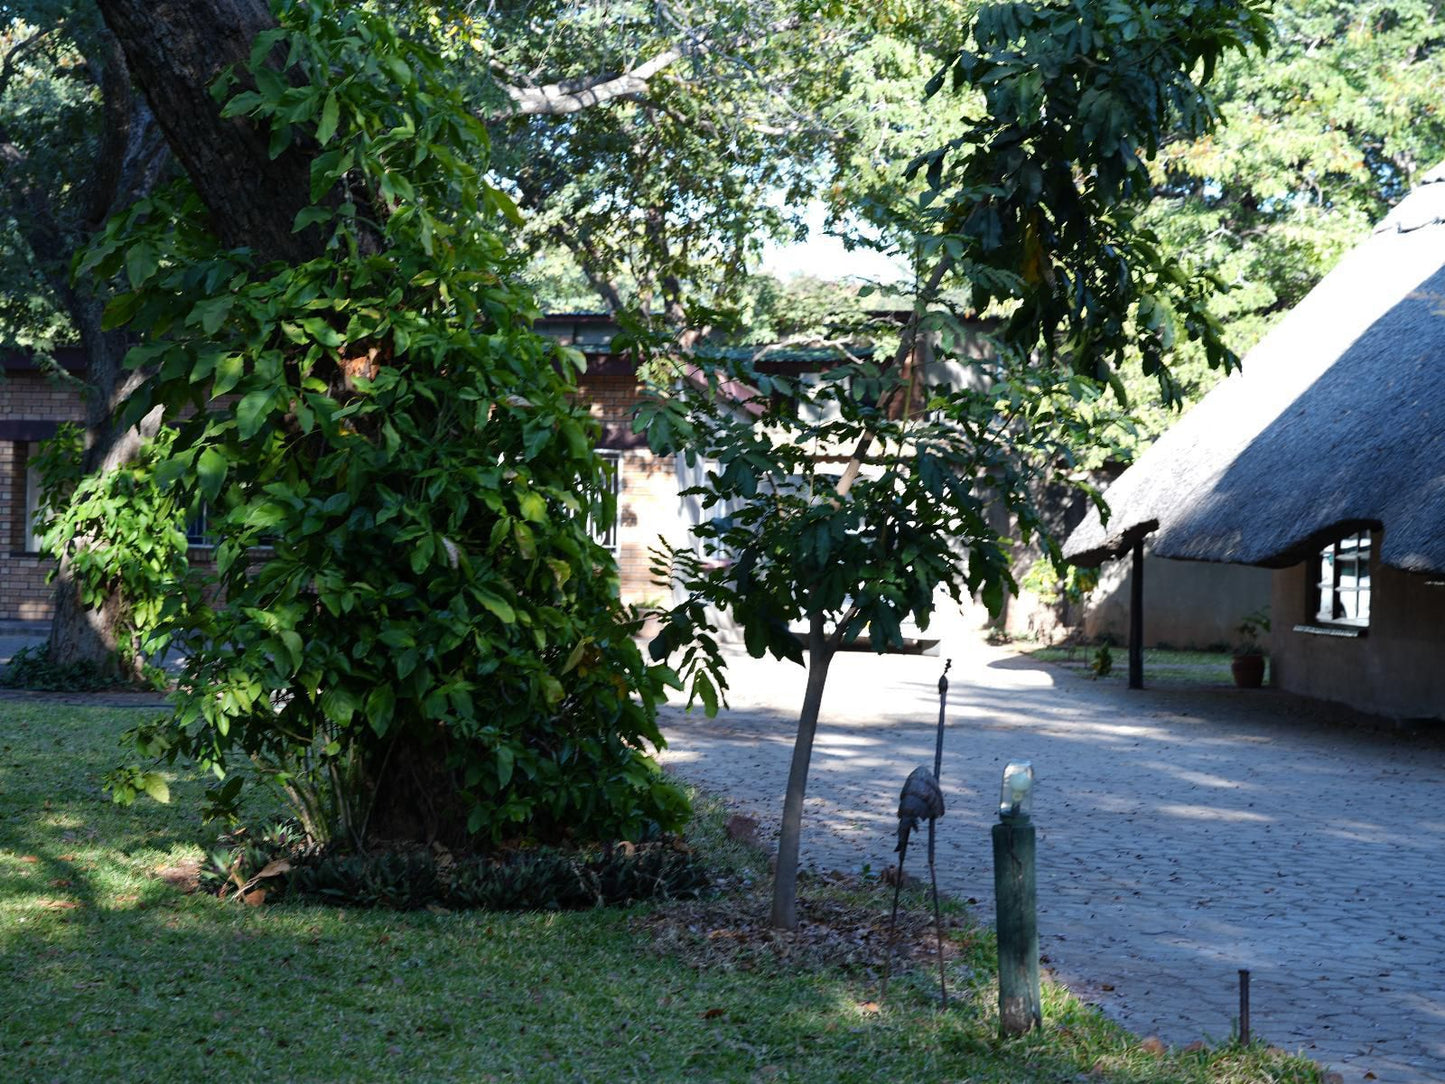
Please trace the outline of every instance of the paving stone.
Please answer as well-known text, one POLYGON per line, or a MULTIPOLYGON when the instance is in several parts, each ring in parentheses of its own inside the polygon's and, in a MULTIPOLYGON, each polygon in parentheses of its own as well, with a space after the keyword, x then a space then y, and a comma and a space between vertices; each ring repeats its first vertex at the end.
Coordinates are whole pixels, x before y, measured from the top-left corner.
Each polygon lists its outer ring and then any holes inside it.
MULTIPOLYGON (((955 646, 942 782, 948 809, 939 826, 939 876, 950 892, 977 899, 980 918, 992 919, 991 827, 1002 766, 1010 759, 1033 759, 1036 773, 1041 949, 1054 973, 1138 1034, 1156 1034, 1170 1044, 1228 1036, 1238 1010, 1238 968, 1251 968, 1253 1030, 1278 1046, 1306 1051, 1354 1084, 1370 1072, 1386 1084, 1445 1081, 1445 941, 1438 936, 1445 913, 1445 818, 1440 814, 1445 745, 1438 736, 1341 726, 1332 710, 1272 691, 1219 689, 1128 692, 982 645, 955 646)), ((892 862, 897 790, 913 766, 932 763, 938 659, 851 654, 832 668, 812 765, 803 841, 803 859, 825 869, 882 868, 892 862)), ((800 668, 738 657, 732 671, 733 707, 712 721, 671 711, 664 718, 670 768, 729 797, 740 812, 760 819, 760 838, 774 838, 805 676, 800 668)))

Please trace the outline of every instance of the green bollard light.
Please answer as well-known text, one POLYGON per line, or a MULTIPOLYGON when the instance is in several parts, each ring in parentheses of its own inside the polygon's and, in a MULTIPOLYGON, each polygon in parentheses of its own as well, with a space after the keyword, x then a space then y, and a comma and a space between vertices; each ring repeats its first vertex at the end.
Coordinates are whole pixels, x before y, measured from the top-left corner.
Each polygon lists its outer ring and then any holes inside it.
POLYGON ((1028 761, 1010 762, 1004 770, 999 808, 1000 822, 992 828, 995 873, 996 919, 999 966, 999 1007, 1001 1035, 1008 1036, 1026 1033, 1042 1024, 1038 962, 1039 954, 1036 912, 1035 830, 1030 819, 1034 770, 1028 761))

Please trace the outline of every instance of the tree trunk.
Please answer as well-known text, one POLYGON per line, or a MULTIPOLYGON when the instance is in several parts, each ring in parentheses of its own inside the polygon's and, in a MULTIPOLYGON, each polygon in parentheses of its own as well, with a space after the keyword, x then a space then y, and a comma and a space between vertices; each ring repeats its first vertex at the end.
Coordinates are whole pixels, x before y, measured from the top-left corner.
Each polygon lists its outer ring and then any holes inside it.
POLYGON ((105 675, 115 675, 119 672, 121 638, 127 630, 127 608, 120 591, 111 592, 97 609, 89 608, 81 601, 78 588, 71 574, 69 557, 62 557, 57 570, 54 593, 54 609, 48 641, 48 660, 59 667, 85 663, 105 675))
MULTIPOLYGON (((123 332, 102 330, 104 284, 71 281, 73 257, 103 229, 108 218, 150 191, 168 159, 153 117, 134 94, 121 45, 110 35, 105 35, 94 54, 86 57, 88 69, 98 73, 96 84, 102 99, 103 128, 95 159, 89 164, 75 221, 70 223, 45 192, 32 199, 32 217, 21 225, 46 278, 73 323, 86 360, 85 416, 86 436, 81 470, 86 474, 124 466, 140 448, 139 434, 118 432, 113 416, 137 381, 123 366, 130 340, 123 332)), ((90 613, 81 602, 67 560, 60 561, 54 588, 55 609, 48 644, 50 659, 57 664, 89 663, 107 671, 113 666, 120 637, 126 635, 127 605, 115 594, 90 613)))
MULTIPOLYGON (((125 334, 101 330, 102 301, 92 293, 70 295, 67 307, 79 333, 86 360, 86 433, 81 466, 83 477, 116 470, 128 464, 157 429, 154 418, 140 429, 119 430, 114 417, 135 381, 124 369, 124 358, 130 344, 125 334)), ((54 589, 54 611, 48 645, 50 661, 58 665, 89 663, 108 673, 114 673, 123 638, 129 636, 128 605, 117 590, 91 611, 82 602, 70 571, 71 562, 65 555, 59 560, 54 589)), ((140 660, 136 659, 129 676, 136 677, 140 660)))
POLYGON ((776 929, 796 929, 796 895, 802 816, 812 748, 828 671, 834 650, 826 641, 823 614, 815 613, 809 615, 808 656, 808 671, 805 697, 800 715, 785 798, 777 859, 771 921, 776 929))
POLYGON ((268 151, 269 134, 242 118, 225 119, 209 91, 215 79, 229 64, 244 81, 252 43, 258 34, 277 25, 263 0, 97 0, 103 17, 123 48, 132 75, 144 93, 173 153, 183 166, 211 214, 213 228, 227 246, 248 246, 263 258, 301 262, 321 251, 321 237, 314 228, 292 233, 295 214, 310 204, 310 163, 317 148, 298 140, 273 160, 268 151))

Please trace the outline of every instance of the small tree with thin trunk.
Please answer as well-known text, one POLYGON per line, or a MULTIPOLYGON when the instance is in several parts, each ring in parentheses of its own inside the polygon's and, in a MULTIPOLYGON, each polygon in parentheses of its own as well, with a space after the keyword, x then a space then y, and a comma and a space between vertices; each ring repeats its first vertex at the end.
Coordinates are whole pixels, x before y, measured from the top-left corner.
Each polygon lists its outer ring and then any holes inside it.
POLYGON ((904 618, 927 622, 939 588, 958 599, 975 592, 994 610, 1011 582, 1005 546, 988 508, 1001 505, 1026 537, 1041 526, 1030 499, 1031 465, 1067 463, 1068 446, 1097 438, 1091 405, 1105 384, 1124 397, 1118 370, 1135 358, 1174 397, 1166 359, 1178 340, 1198 339, 1212 365, 1235 363, 1205 305, 1210 283, 1189 273, 1136 218, 1153 193, 1147 162, 1168 138, 1201 135, 1217 121, 1205 85, 1225 52, 1266 44, 1265 4, 1224 0, 1038 0, 984 6, 973 21, 969 43, 929 85, 934 94, 950 79, 967 104, 963 135, 914 162, 929 184, 922 212, 932 228, 919 247, 931 270, 891 361, 840 364, 815 385, 702 359, 677 382, 679 393, 646 406, 637 420, 656 450, 703 457, 715 465, 702 499, 730 513, 696 530, 706 552, 673 550, 666 570, 686 591, 653 647, 659 657, 679 649, 694 692, 713 711, 724 681, 708 607, 726 608, 742 628, 749 653, 803 660, 788 625, 806 621, 809 675, 784 805, 772 919, 779 928, 795 926, 798 846, 811 750, 829 664, 836 650, 867 630, 876 649, 897 643, 904 618), (916 363, 917 345, 928 332, 941 331, 941 356, 948 357, 958 322, 938 311, 938 289, 957 284, 974 310, 999 313, 995 364, 941 373, 916 363))
POLYGON ((1005 507, 1027 535, 1038 526, 1032 499, 1040 474, 1067 460, 1070 437, 1092 428, 1099 387, 1085 378, 992 360, 970 361, 949 346, 968 342, 968 327, 943 312, 927 321, 930 361, 917 357, 913 323, 889 357, 843 352, 816 375, 777 375, 760 359, 703 360, 641 408, 637 422, 656 450, 705 460, 709 482, 694 492, 715 515, 695 530, 701 546, 666 550, 660 568, 686 591, 686 600, 668 611, 652 652, 660 658, 681 649, 694 693, 712 713, 726 684, 710 615, 725 609, 741 627, 749 653, 807 662, 808 674, 784 808, 773 922, 791 928, 802 808, 812 744, 828 672, 835 653, 866 634, 877 650, 900 645, 902 623, 911 617, 926 626, 941 591, 957 602, 975 592, 996 608, 1011 582, 1008 545, 992 525, 994 507, 1005 507))

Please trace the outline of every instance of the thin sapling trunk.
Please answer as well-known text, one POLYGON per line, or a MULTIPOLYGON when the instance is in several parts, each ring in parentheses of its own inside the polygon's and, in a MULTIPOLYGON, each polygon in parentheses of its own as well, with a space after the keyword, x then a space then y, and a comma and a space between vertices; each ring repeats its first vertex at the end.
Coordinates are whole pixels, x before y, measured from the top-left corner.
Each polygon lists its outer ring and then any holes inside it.
POLYGON ((809 617, 807 686, 799 720, 784 804, 777 860, 771 921, 776 929, 793 929, 797 926, 796 895, 802 816, 812 748, 828 671, 835 648, 827 642, 823 614, 814 611, 809 617))

